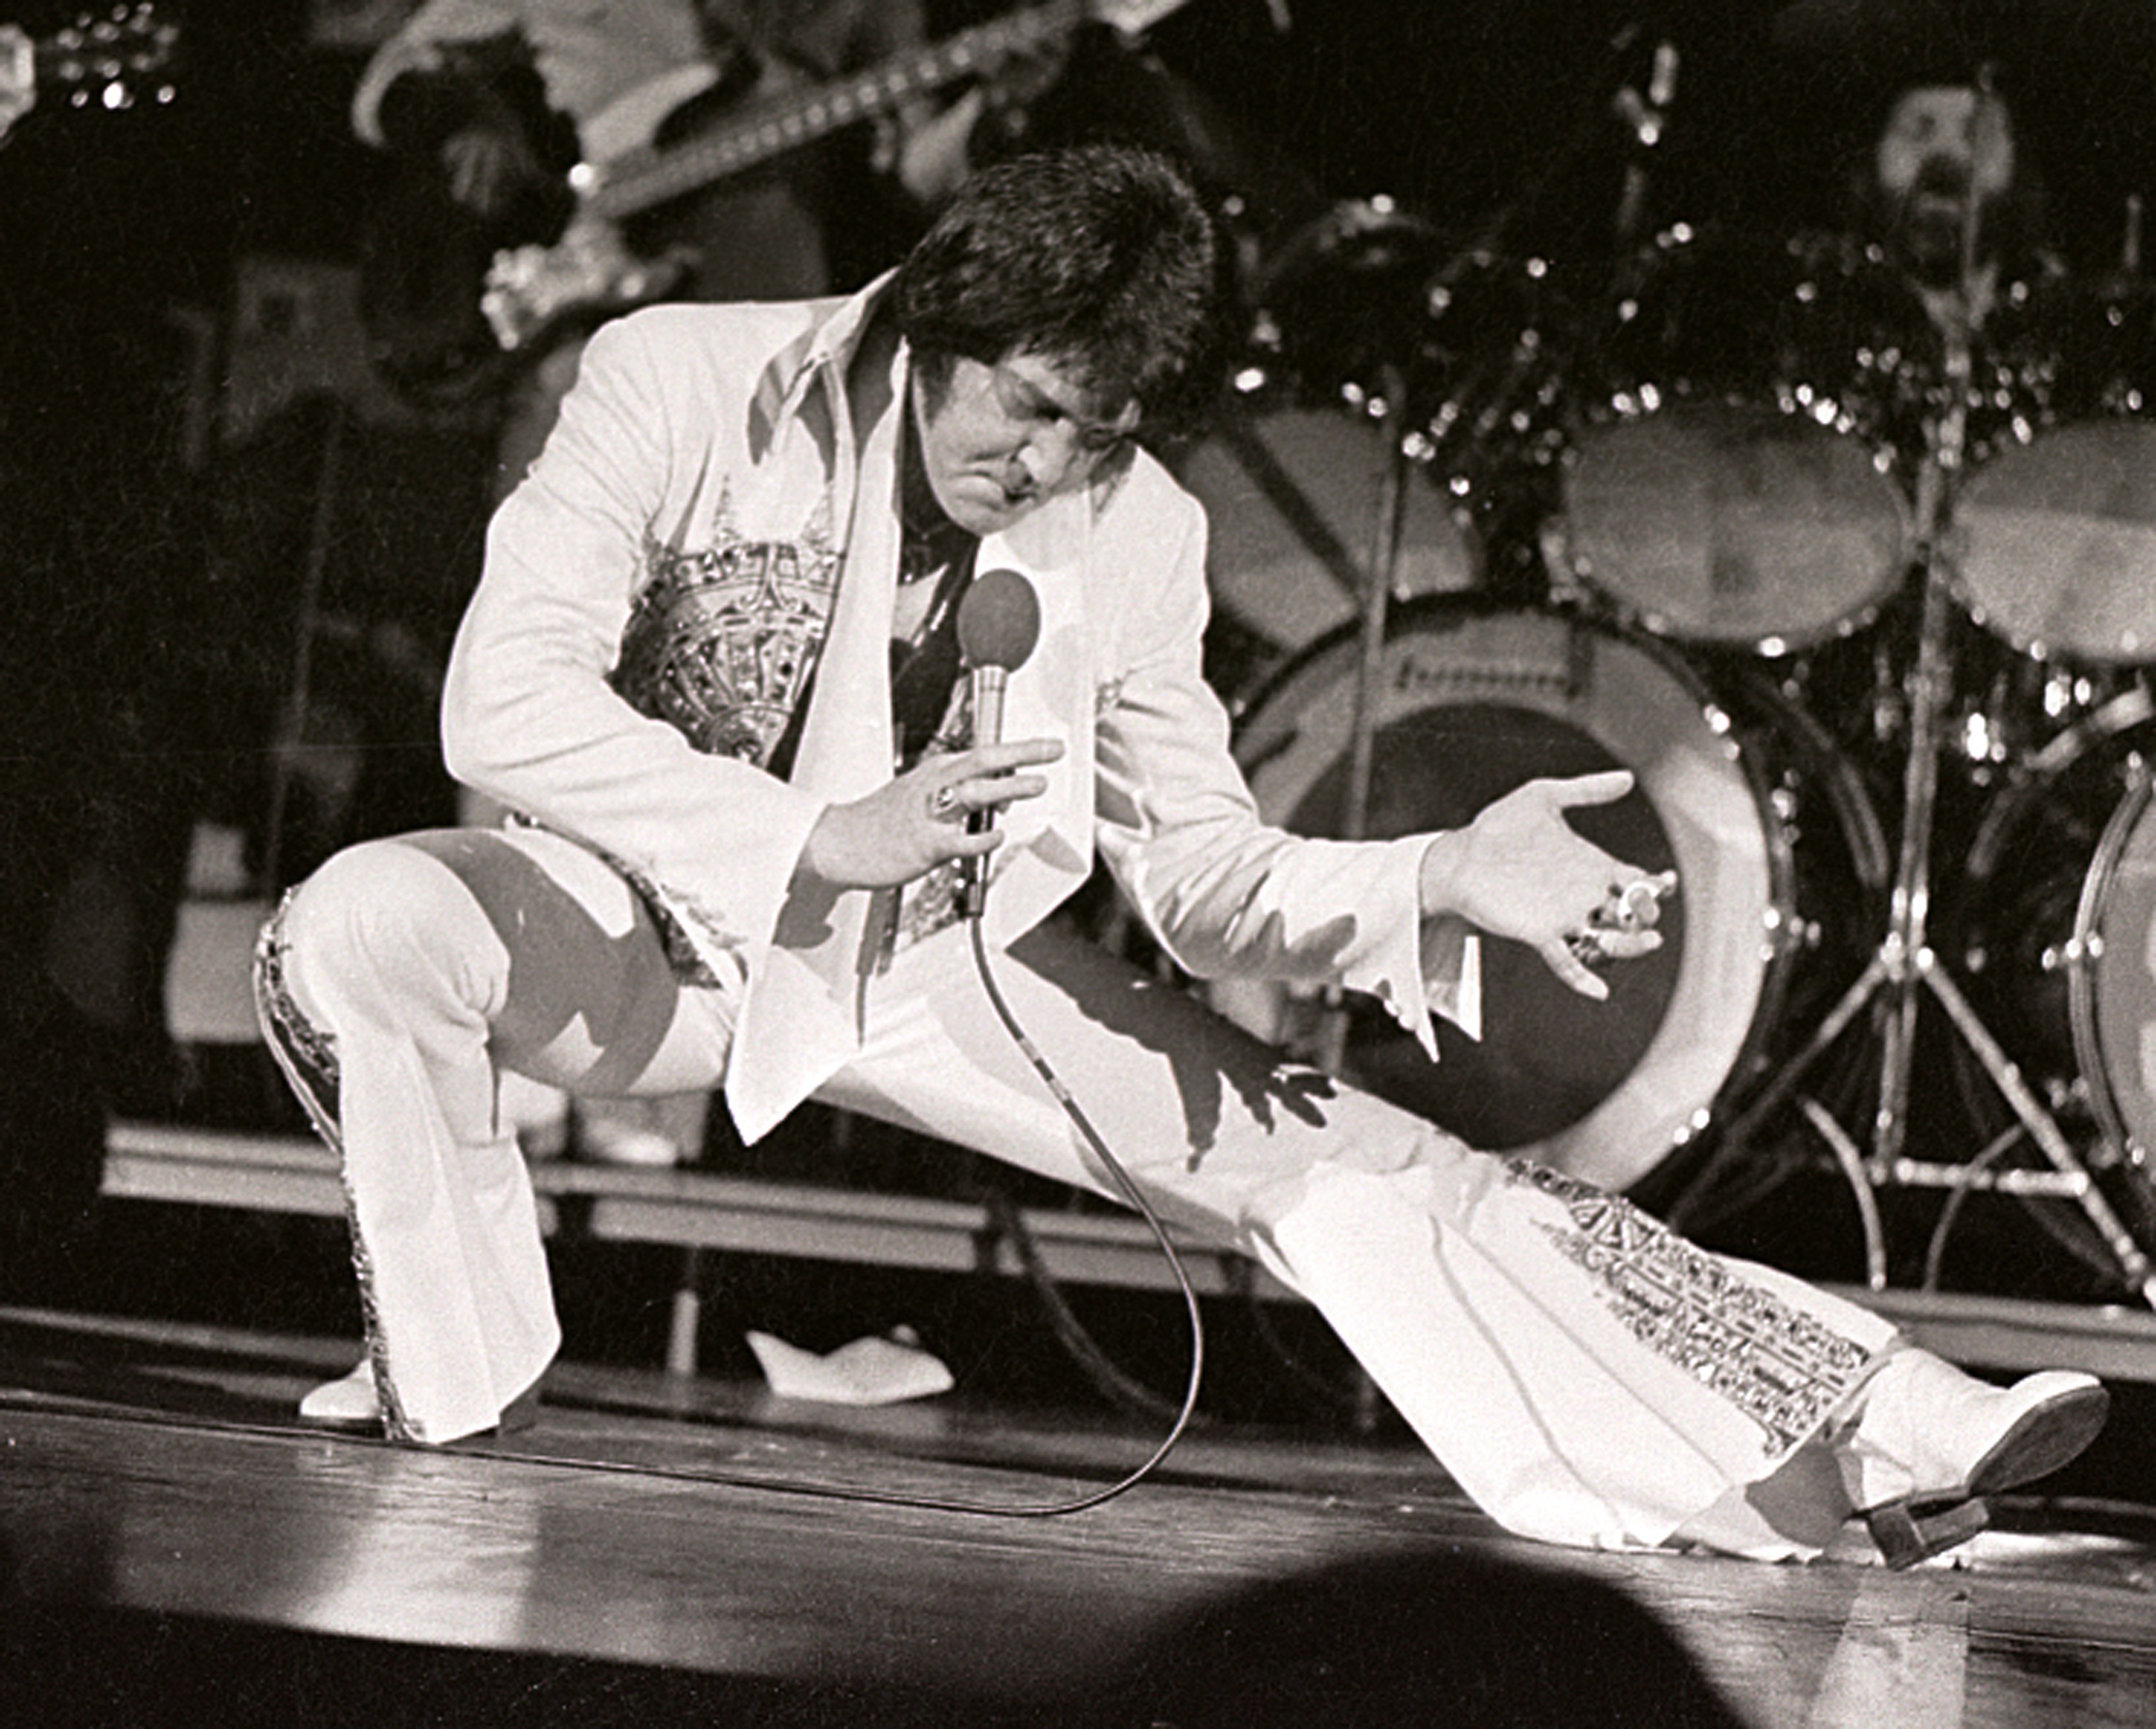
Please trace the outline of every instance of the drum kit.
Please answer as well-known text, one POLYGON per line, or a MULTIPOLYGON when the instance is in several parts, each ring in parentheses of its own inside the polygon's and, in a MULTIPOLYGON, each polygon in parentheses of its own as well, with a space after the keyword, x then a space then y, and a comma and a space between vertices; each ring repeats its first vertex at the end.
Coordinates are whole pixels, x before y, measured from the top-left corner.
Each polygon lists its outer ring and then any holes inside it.
POLYGON ((1530 776, 1629 767, 1635 793, 1575 818, 1592 839, 1681 882, 1658 953, 1612 973, 1608 1004, 1575 998, 1514 944, 1485 943, 1483 1039, 1443 1029, 1435 1065, 1384 1019, 1337 997, 1223 989, 1224 1011, 1491 1150, 1513 1152, 1622 1191, 1697 1234, 1762 1203, 1798 1172, 1838 1172, 1855 1198, 1866 1279, 1881 1288, 1918 1264, 1892 1232, 1919 1220, 1922 1281, 1940 1279, 1950 1232, 1980 1195, 2040 1224, 2087 1295, 2156 1300, 2156 417, 2143 418, 2142 365, 2156 365, 2156 300, 2132 279, 1999 282, 1989 321, 1943 316, 1881 247, 1845 235, 1753 239, 1671 225, 1584 288, 1545 260, 1474 241, 1457 249, 1383 199, 1331 209, 1258 271, 1228 412, 1179 465, 1214 521, 1212 581, 1239 757, 1265 815, 1300 833, 1374 837, 1452 825, 1530 776))

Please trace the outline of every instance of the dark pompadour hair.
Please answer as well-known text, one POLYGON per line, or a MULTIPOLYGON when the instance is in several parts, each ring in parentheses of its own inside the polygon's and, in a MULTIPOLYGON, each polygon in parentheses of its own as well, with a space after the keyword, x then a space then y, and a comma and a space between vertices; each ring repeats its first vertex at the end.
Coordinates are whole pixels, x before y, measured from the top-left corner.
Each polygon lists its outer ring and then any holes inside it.
POLYGON ((1023 156, 986 168, 968 180, 900 267, 894 295, 900 328, 932 377, 959 356, 990 364, 1018 351, 1035 351, 1070 368, 1078 382, 1110 403, 1135 399, 1149 421, 1184 419, 1209 390, 1219 323, 1220 252, 1209 213, 1188 179, 1163 155, 1123 144, 1091 144, 1023 156))

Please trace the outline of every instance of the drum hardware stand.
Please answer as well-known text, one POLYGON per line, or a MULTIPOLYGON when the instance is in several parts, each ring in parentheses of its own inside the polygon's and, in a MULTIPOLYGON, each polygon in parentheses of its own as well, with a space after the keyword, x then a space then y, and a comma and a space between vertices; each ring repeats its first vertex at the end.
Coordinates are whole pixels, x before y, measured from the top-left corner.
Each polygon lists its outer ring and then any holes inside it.
MULTIPOLYGON (((1798 1106, 1830 1147, 1851 1183, 1864 1224, 1869 1288, 1887 1288, 1886 1254, 1876 1192, 1888 1187, 1944 1188, 1954 1192, 1950 1208, 1974 1189, 2057 1197, 2077 1201, 2107 1244, 2131 1286, 2156 1307, 2156 1268, 2123 1224, 2059 1125, 1977 1013, 1927 941, 1930 856, 1943 721, 1948 696, 1950 598, 1946 565, 1953 488, 1964 461, 1971 357, 1967 334, 1956 332, 1948 341, 1946 370, 1951 393, 1932 452, 1918 478, 1918 556, 1924 586, 1916 665, 1911 677, 1902 828, 1887 932, 1870 962, 1779 1076, 1732 1122, 1725 1148, 1743 1149, 1762 1123, 1790 1099, 1805 1072, 1882 990, 1881 1068, 1871 1152, 1865 1156, 1832 1115, 1807 1095, 1798 1106), (1992 1167, 2013 1132, 1970 1162, 1945 1165, 1905 1157, 1917 1013, 1923 991, 1930 992, 2052 1168, 2050 1172, 1999 1172, 1992 1167)), ((1937 1265, 1937 1239, 1927 1264, 1937 1265)))
MULTIPOLYGON (((1390 363, 1383 369, 1384 458, 1372 526, 1370 549, 1363 582, 1358 673, 1352 705, 1348 765, 1339 839, 1363 839, 1368 831, 1379 685, 1382 680, 1389 608, 1404 518, 1409 461, 1406 448, 1407 382, 1404 367, 1390 363)), ((1328 990, 1318 1048, 1318 1065, 1329 1075, 1338 1076, 1344 1068, 1349 1018, 1341 991, 1328 990)))

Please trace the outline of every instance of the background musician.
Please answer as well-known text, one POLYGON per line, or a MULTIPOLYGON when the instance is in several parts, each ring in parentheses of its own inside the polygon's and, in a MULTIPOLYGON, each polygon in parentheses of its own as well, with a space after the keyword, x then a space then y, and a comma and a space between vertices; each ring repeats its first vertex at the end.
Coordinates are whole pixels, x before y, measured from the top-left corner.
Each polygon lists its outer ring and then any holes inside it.
POLYGON ((2056 368, 2049 363, 2058 332, 2050 326, 2065 276, 2061 264, 2041 243, 2042 200, 2036 177, 2019 149, 2013 112, 1987 72, 1969 81, 1912 83, 1892 97, 1877 134, 1859 203, 1861 239, 1882 249, 1904 309, 1887 345, 1871 344, 1869 351, 1897 356, 1878 381, 1877 430, 1913 469, 1948 403, 1948 357, 1967 349, 1973 372, 1963 434, 1974 455, 2046 413, 2056 368))
MULTIPOLYGON (((626 0, 598 7, 557 0, 428 0, 371 59, 354 95, 352 121, 360 138, 403 156, 480 230, 482 255, 497 241, 544 238, 572 213, 565 176, 580 161, 603 166, 692 138, 701 126, 789 80, 828 80, 921 44, 927 36, 920 0, 626 0)), ((839 281, 840 230, 829 219, 843 209, 853 230, 880 202, 860 168, 872 166, 913 205, 932 203, 965 172, 965 137, 986 101, 978 87, 940 113, 918 100, 900 109, 865 155, 814 147, 696 189, 637 218, 623 238, 637 257, 667 261, 665 297, 712 300, 797 297, 829 292, 839 281)), ((523 367, 504 421, 498 490, 513 486, 543 443, 593 316, 578 318, 523 367)), ((384 236, 388 248, 407 250, 430 244, 426 233, 384 236)), ((399 203, 397 219, 433 228, 412 203, 399 203)), ((443 310, 469 322, 477 316, 475 283, 470 304, 443 310)), ((889 223, 903 219, 882 203, 889 223)))
POLYGON ((4 140, 16 121, 29 111, 35 102, 33 45, 30 38, 17 25, 0 23, 0 140, 4 140))

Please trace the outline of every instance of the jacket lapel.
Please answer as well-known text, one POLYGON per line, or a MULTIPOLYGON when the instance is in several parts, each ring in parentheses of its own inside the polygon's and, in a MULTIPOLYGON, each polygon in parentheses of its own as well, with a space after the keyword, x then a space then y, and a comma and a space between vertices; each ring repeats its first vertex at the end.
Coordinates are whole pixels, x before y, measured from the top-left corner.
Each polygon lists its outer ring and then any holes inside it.
MULTIPOLYGON (((794 784, 836 803, 862 797, 890 779, 894 763, 888 649, 898 555, 896 497, 899 413, 887 411, 869 423, 842 539, 846 561, 793 773, 794 784)), ((796 891, 784 902, 769 950, 746 996, 729 1065, 726 1094, 740 1131, 751 1142, 774 1126, 859 1049, 859 988, 875 898, 865 890, 816 895, 796 891)), ((841 469, 853 430, 841 403, 841 469)))
MULTIPOLYGON (((1091 869, 1093 654, 1083 572, 1092 530, 1092 502, 1082 494, 1051 504, 1009 531, 983 541, 977 569, 1011 568, 1033 584, 1042 607, 1041 634, 1032 654, 1012 674, 1006 690, 1003 737, 1061 739, 1065 755, 1046 768, 1048 791, 1005 812, 1005 840, 994 854, 983 932, 998 947, 1014 941, 1082 884, 1091 869)), ((876 897, 856 892, 788 899, 763 965, 747 991, 729 1066, 726 1094, 741 1133, 753 1142, 844 1065, 858 1048, 860 988, 875 949, 866 933, 876 897)), ((873 421, 860 454, 844 574, 794 770, 794 783, 834 801, 859 798, 887 782, 894 770, 888 645, 898 563, 896 488, 899 413, 895 407, 873 421)))

